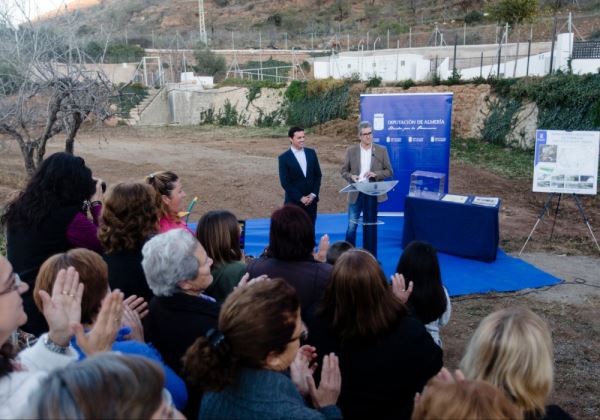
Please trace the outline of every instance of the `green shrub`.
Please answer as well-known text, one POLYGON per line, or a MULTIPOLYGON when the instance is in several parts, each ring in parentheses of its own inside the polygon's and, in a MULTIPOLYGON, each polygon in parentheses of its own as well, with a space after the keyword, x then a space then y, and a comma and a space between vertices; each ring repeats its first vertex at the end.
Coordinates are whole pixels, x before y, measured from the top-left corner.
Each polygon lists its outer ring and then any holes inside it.
POLYGON ((348 113, 347 106, 349 84, 338 81, 330 81, 326 79, 317 81, 291 83, 286 91, 285 96, 286 122, 290 125, 297 125, 305 127, 310 127, 337 118, 346 118, 348 113))
POLYGON ((378 87, 380 86, 382 82, 382 78, 378 76, 372 76, 367 82, 366 87, 378 87))
POLYGON ((223 77, 226 71, 226 62, 224 56, 218 55, 208 48, 204 46, 201 46, 194 51, 194 56, 196 60, 196 64, 192 69, 199 74, 211 76, 216 78, 223 77))
POLYGON ((465 23, 470 25, 472 24, 476 24, 480 23, 484 21, 484 16, 482 12, 478 10, 472 10, 465 15, 464 21, 465 23))
POLYGON ((284 121, 284 114, 283 109, 280 108, 270 113, 264 114, 263 110, 259 110, 259 115, 254 124, 258 127, 274 127, 281 126, 284 121))
POLYGON ((86 46, 84 50, 87 55, 95 62, 103 61, 105 63, 139 62, 143 58, 146 50, 138 45, 132 45, 121 43, 110 43, 106 46, 95 41, 90 41, 86 46))
POLYGON ((217 113, 216 117, 216 121, 218 125, 223 126, 229 126, 244 125, 247 121, 243 113, 237 111, 236 106, 231 104, 231 102, 227 99, 224 104, 224 107, 217 113))
POLYGON ((285 83, 276 83, 270 80, 256 80, 246 79, 232 78, 228 78, 221 81, 218 85, 219 87, 228 86, 235 86, 250 87, 254 86, 262 88, 268 88, 279 89, 285 87, 285 83))
POLYGON ((200 112, 200 124, 214 124, 215 122, 215 111, 213 105, 208 108, 200 112))
POLYGON ((493 81, 492 86, 495 92, 503 97, 516 99, 522 102, 527 101, 535 102, 538 108, 538 127, 546 129, 567 130, 595 130, 600 128, 600 94, 600 74, 594 74, 578 75, 559 72, 551 75, 518 79, 502 79, 493 81))
POLYGON ((118 113, 123 116, 128 116, 132 108, 136 107, 148 94, 148 89, 139 83, 125 84, 121 83, 117 88, 118 95, 111 100, 118 108, 118 113))
POLYGON ((403 81, 398 84, 399 86, 406 90, 416 85, 416 84, 412 79, 408 79, 403 81))
POLYGON ((521 101, 510 98, 500 97, 495 100, 487 100, 489 111, 481 130, 481 135, 482 139, 496 145, 506 145, 506 138, 515 125, 518 112, 521 107, 521 101))

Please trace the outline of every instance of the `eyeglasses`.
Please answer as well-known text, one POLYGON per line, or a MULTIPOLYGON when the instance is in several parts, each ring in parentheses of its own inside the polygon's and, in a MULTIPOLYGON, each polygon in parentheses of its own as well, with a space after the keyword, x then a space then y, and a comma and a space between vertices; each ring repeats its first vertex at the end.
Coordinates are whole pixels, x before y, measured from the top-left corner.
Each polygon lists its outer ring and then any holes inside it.
POLYGON ((364 136, 368 136, 372 135, 372 132, 368 132, 366 133, 362 133, 359 135, 364 136))
POLYGON ((19 289, 23 283, 20 278, 18 274, 13 272, 11 277, 10 275, 9 278, 9 285, 6 289, 1 292, 0 291, 0 296, 3 295, 8 294, 19 289))
POLYGON ((306 341, 308 337, 308 330, 304 329, 297 337, 292 337, 289 342, 293 342, 297 340, 304 341, 306 341))

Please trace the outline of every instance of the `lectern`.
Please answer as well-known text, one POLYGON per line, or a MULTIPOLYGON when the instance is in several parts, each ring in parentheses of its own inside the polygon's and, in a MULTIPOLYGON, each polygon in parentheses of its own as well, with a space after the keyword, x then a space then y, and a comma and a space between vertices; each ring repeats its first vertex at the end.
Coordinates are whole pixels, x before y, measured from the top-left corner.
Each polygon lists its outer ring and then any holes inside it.
POLYGON ((365 195, 364 199, 363 216, 362 220, 350 220, 349 223, 355 223, 363 226, 363 248, 367 250, 377 257, 377 225, 384 223, 377 220, 377 197, 390 191, 398 182, 396 179, 390 181, 368 182, 359 182, 350 184, 339 191, 342 193, 359 192, 365 195))

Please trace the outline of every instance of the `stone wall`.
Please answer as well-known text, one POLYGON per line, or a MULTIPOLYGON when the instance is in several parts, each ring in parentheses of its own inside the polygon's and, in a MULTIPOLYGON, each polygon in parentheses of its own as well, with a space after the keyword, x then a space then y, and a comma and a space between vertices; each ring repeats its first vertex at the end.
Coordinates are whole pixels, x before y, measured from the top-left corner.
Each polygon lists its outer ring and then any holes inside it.
POLYGON ((370 93, 417 93, 440 92, 453 92, 452 123, 452 136, 465 138, 480 136, 480 130, 488 110, 485 99, 491 94, 491 89, 489 85, 485 84, 474 85, 474 84, 447 86, 443 85, 437 86, 415 86, 406 90, 400 87, 391 87, 373 88, 370 93))
MULTIPOLYGON (((481 129, 489 110, 486 99, 495 99, 495 95, 491 91, 491 87, 486 84, 464 84, 449 86, 442 85, 436 86, 415 86, 405 90, 403 88, 389 87, 375 88, 371 89, 371 93, 416 93, 439 92, 453 92, 452 123, 452 136, 462 138, 481 138, 481 129)), ((512 144, 524 148, 531 148, 535 143, 535 132, 537 125, 538 108, 534 103, 525 103, 517 115, 515 127, 507 137, 507 144, 512 144)))

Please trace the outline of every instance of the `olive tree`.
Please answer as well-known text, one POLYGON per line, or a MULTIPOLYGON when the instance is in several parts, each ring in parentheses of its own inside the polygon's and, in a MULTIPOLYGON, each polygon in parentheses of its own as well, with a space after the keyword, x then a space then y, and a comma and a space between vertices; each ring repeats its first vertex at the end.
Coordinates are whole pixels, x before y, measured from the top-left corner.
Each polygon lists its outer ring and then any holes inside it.
POLYGON ((0 13, 0 135, 15 140, 21 151, 26 171, 31 174, 43 159, 48 141, 59 135, 63 136, 66 152, 73 153, 75 138, 84 121, 91 118, 101 121, 111 115, 110 99, 114 92, 112 85, 100 69, 89 70, 89 59, 74 41, 74 37, 69 28, 76 27, 71 24, 65 25, 67 29, 34 24, 27 20, 19 25, 14 25, 8 15, 0 13))

